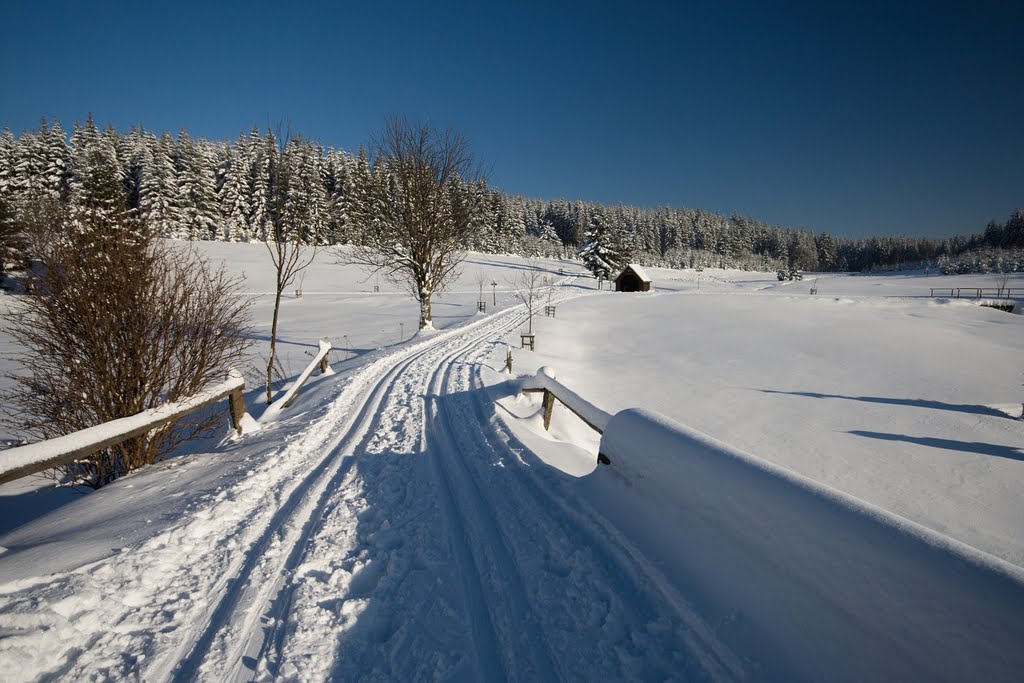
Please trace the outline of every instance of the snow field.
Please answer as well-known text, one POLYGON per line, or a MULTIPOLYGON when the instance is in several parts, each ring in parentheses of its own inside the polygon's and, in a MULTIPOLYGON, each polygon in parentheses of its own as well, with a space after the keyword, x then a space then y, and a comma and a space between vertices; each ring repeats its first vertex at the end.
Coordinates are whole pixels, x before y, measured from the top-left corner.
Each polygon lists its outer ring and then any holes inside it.
MULTIPOLYGON (((768 296, 750 291, 742 280, 716 292, 692 289, 644 296, 609 294, 582 298, 560 305, 557 318, 539 320, 537 353, 518 352, 516 373, 533 374, 542 364, 553 368, 561 382, 612 415, 630 406, 651 409, 738 448, 1016 564, 1024 567, 1024 510, 1016 503, 1024 493, 1024 453, 1021 449, 1022 423, 1007 414, 1019 415, 1024 318, 968 303, 889 297, 768 296)), ((865 287, 868 277, 836 278, 835 286, 865 287)), ((552 429, 566 429, 573 416, 560 417, 557 404, 552 429)), ((890 286, 883 276, 877 278, 883 291, 890 286)), ((527 399, 536 412, 540 398, 527 399)), ((662 271, 653 268, 656 288, 662 271)), ((925 285, 939 278, 919 277, 925 285)))
MULTIPOLYGON (((806 498, 733 475, 721 486, 721 463, 685 486, 666 471, 653 488, 616 456, 611 467, 594 468, 599 437, 557 404, 550 434, 540 426, 539 397, 519 396, 501 367, 527 318, 504 291, 486 316, 476 314, 475 267, 503 284, 522 260, 472 255, 460 282, 435 306, 437 334, 399 343, 401 320, 411 338, 417 305, 398 291, 374 293, 361 274, 327 264, 309 272, 302 299, 287 299, 282 321, 290 377, 307 365, 318 337, 330 338, 335 376, 314 377, 289 410, 261 416, 261 432, 150 467, 34 521, 0 533, 0 666, 17 681, 40 677, 251 680, 370 679, 678 679, 795 678, 851 656, 849 651, 798 649, 794 641, 860 627, 852 652, 873 643, 902 655, 882 662, 908 674, 936 670, 946 653, 910 650, 915 628, 925 635, 933 616, 978 613, 998 629, 994 614, 955 600, 918 610, 913 598, 947 579, 911 573, 921 557, 905 562, 891 536, 868 542, 857 523, 822 553, 813 520, 841 512, 802 507, 806 498), (861 610, 817 617, 816 604, 840 605, 852 596, 891 601, 890 620, 871 620, 861 610), (839 558, 865 558, 922 591, 867 585, 872 568, 835 566, 839 558), (787 541, 776 530, 787 521, 800 533, 787 541), (756 494, 767 496, 756 510, 747 503, 756 494)), ((650 269, 659 293, 643 297, 612 294, 561 300, 593 289, 593 280, 561 279, 557 318, 534 317, 538 352, 514 350, 516 375, 551 365, 562 382, 610 414, 639 403, 717 438, 724 452, 747 452, 1020 565, 1020 424, 987 407, 1015 401, 1022 318, 954 303, 866 295, 917 291, 910 279, 835 278, 835 296, 809 298, 802 283, 774 283, 764 275, 705 270, 697 295, 695 273, 650 269)), ((269 326, 269 299, 260 286, 263 245, 207 245, 235 267, 252 271, 258 318, 269 326)), ((1020 635, 1019 624, 1004 622, 984 661, 966 672, 996 678, 1013 657, 998 638, 1020 635)), ((985 626, 963 640, 964 652, 989 634, 985 626)), ((995 592, 1013 608, 1017 593, 1003 586, 995 592)), ((550 273, 572 265, 544 262, 550 273)), ((955 577, 976 575, 969 563, 955 577)), ((865 656, 860 672, 879 663, 865 656)))
POLYGON ((970 679, 1013 680, 1024 663, 1024 652, 1017 645, 1024 630, 1024 570, 734 449, 647 410, 633 409, 616 413, 601 440, 601 450, 611 457, 616 477, 601 468, 581 486, 593 495, 614 495, 617 505, 607 514, 649 536, 660 527, 671 531, 657 542, 657 552, 674 560, 673 575, 686 578, 687 594, 705 613, 741 615, 743 626, 723 628, 718 632, 736 651, 759 654, 763 668, 814 680, 970 679))

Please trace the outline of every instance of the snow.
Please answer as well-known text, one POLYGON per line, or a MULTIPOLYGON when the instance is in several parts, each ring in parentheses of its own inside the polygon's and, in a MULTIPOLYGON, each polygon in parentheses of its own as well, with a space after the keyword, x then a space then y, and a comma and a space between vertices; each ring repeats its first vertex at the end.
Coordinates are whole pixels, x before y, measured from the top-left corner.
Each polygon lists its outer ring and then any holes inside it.
POLYGON ((318 343, 318 352, 312 360, 288 389, 283 397, 274 402, 268 409, 264 416, 275 415, 282 409, 290 405, 296 395, 306 383, 314 371, 331 350, 332 347, 329 341, 322 339, 318 343))
POLYGON ((627 267, 633 270, 642 282, 652 282, 652 280, 643 268, 643 267, 638 264, 630 263, 627 267))
POLYGON ((290 407, 259 414, 259 362, 267 344, 274 278, 263 245, 204 243, 197 247, 246 275, 257 327, 246 398, 261 430, 242 438, 209 439, 86 496, 48 492, 23 479, 0 489, 0 668, 8 678, 265 680, 568 679, 604 680, 942 678, 1013 680, 1019 672, 1024 541, 1022 422, 1008 417, 1005 407, 1020 404, 1021 316, 926 296, 928 287, 990 286, 983 276, 820 276, 814 297, 807 282, 779 283, 771 273, 647 269, 659 292, 643 296, 598 291, 576 262, 541 261, 556 281, 557 318, 534 317, 537 351, 513 348, 515 378, 504 371, 506 354, 528 323, 512 292, 498 288, 498 304, 477 316, 477 269, 496 282, 510 281, 523 259, 470 254, 463 279, 432 299, 434 334, 417 335, 418 303, 403 290, 374 292, 364 273, 321 259, 308 270, 301 298, 282 301, 280 351, 291 383, 328 339, 334 374, 312 377, 290 407), (607 418, 611 466, 596 465, 601 437, 556 401, 550 432, 540 424, 540 396, 518 391, 530 380, 547 384, 607 418), (630 422, 630 407, 659 412, 658 429, 689 446, 666 455, 658 438, 630 422))
POLYGON ((623 525, 671 528, 676 570, 694 590, 688 596, 706 612, 743 614, 743 628, 722 629, 718 634, 734 652, 760 652, 766 667, 785 668, 788 677, 821 680, 842 676, 846 680, 948 679, 999 679, 1024 666, 1024 651, 1017 645, 1024 630, 1024 573, 1022 569, 717 441, 651 411, 629 409, 614 415, 601 439, 601 451, 611 458, 617 476, 599 470, 584 491, 630 513, 623 525))
POLYGON ((584 420, 598 430, 603 432, 611 418, 610 415, 585 399, 568 387, 556 380, 554 369, 547 367, 541 367, 533 377, 524 378, 520 385, 520 390, 537 389, 543 389, 552 392, 564 404, 572 410, 584 420))

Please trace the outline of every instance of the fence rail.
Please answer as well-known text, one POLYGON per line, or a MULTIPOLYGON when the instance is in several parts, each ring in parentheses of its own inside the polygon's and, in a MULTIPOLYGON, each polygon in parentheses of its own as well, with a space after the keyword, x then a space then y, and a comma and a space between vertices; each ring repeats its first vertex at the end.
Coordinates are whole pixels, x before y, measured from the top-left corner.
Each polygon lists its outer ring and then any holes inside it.
POLYGON ((319 350, 314 358, 281 400, 280 404, 281 408, 285 408, 289 406, 312 374, 313 370, 319 367, 321 374, 326 374, 330 369, 327 359, 327 355, 332 349, 330 342, 322 338, 319 342, 319 350))
POLYGON ((940 297, 949 296, 951 298, 979 298, 988 297, 1001 298, 1024 297, 1024 288, 930 288, 930 297, 940 297))
MULTIPOLYGON (((545 430, 550 430, 551 419, 555 400, 560 401, 566 408, 599 434, 603 434, 612 416, 581 397, 556 379, 554 371, 548 367, 541 367, 535 375, 523 378, 519 386, 521 393, 543 393, 543 422, 545 430)), ((610 464, 609 458, 603 453, 598 453, 598 462, 602 464, 610 464)))
POLYGON ((115 420, 59 437, 0 451, 0 484, 69 463, 153 430, 223 399, 227 397, 232 425, 238 436, 258 428, 247 412, 243 396, 244 380, 239 372, 232 369, 225 381, 188 398, 139 413, 135 415, 115 420))

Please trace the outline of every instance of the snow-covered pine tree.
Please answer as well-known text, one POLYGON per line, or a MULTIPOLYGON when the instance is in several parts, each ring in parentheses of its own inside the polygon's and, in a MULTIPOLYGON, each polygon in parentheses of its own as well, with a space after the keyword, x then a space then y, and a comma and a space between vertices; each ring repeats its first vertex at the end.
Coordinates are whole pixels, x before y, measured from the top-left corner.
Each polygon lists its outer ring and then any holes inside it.
POLYGON ((123 171, 117 156, 117 135, 111 130, 101 135, 95 125, 90 114, 83 126, 76 126, 71 141, 72 174, 71 178, 70 211, 75 226, 82 229, 94 224, 120 221, 127 209, 126 197, 123 180, 123 171))
POLYGON ((288 164, 287 183, 286 187, 279 188, 278 196, 284 195, 283 220, 298 232, 299 240, 302 244, 319 245, 325 242, 327 215, 327 201, 320 168, 321 154, 311 143, 296 136, 290 139, 284 152, 282 163, 288 164))
POLYGON ((603 207, 595 206, 589 212, 589 224, 584 236, 579 252, 579 256, 586 266, 596 277, 606 280, 616 277, 628 261, 629 255, 623 252, 622 246, 608 217, 603 207))
POLYGON ((208 240, 216 237, 219 218, 219 206, 215 189, 216 175, 216 164, 208 144, 204 140, 196 141, 183 129, 179 132, 177 161, 176 165, 179 193, 182 199, 183 209, 184 232, 189 240, 208 240))
POLYGON ((224 225, 224 235, 226 240, 248 242, 253 238, 250 222, 251 210, 251 189, 252 161, 251 138, 244 135, 239 135, 235 144, 229 147, 220 166, 220 182, 218 190, 220 212, 224 225))
POLYGON ((336 150, 331 150, 327 156, 326 162, 331 168, 332 181, 327 188, 327 221, 328 243, 334 245, 345 244, 351 241, 349 233, 351 227, 349 218, 350 204, 354 197, 354 175, 350 167, 354 164, 354 160, 343 152, 336 150))
POLYGON ((16 143, 9 129, 5 127, 0 133, 0 198, 6 198, 9 202, 12 198, 14 193, 14 172, 16 143))
POLYGON ((15 146, 13 178, 13 186, 16 194, 21 202, 37 199, 44 195, 44 177, 46 162, 46 148, 48 132, 47 124, 44 118, 38 135, 25 131, 18 139, 15 146))
POLYGON ((361 145, 356 155, 349 165, 349 186, 351 190, 344 200, 344 208, 347 220, 346 229, 347 243, 354 245, 363 245, 372 235, 366 233, 376 230, 375 225, 378 218, 372 190, 373 179, 366 149, 361 145))
POLYGON ((148 142, 144 129, 140 126, 133 126, 127 135, 117 137, 117 154, 123 169, 123 177, 128 209, 139 211, 141 198, 141 187, 145 164, 147 157, 147 146, 148 142))
POLYGON ((274 160, 277 154, 275 137, 269 130, 265 140, 255 126, 250 134, 252 161, 250 168, 250 210, 249 225, 254 239, 265 242, 268 238, 273 198, 272 176, 274 160))
POLYGON ((144 147, 143 172, 140 184, 140 214, 145 224, 153 233, 162 237, 186 238, 182 231, 182 208, 177 185, 177 176, 174 163, 176 148, 174 138, 165 131, 157 141, 152 134, 147 134, 147 143, 144 147))

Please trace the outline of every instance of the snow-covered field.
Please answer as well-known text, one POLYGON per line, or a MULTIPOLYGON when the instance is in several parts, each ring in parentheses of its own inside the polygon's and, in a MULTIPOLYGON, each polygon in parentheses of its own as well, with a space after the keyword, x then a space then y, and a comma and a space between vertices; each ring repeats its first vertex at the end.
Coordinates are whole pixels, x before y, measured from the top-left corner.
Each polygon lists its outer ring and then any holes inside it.
MULTIPOLYGON (((929 287, 994 287, 992 276, 830 276, 785 284, 767 274, 649 269, 656 291, 642 296, 599 292, 577 263, 541 262, 555 284, 556 318, 534 317, 537 351, 518 350, 526 315, 508 291, 524 260, 471 254, 459 281, 433 306, 438 335, 414 338, 417 306, 409 296, 352 268, 333 265, 326 253, 302 280, 303 297, 285 299, 281 328, 285 374, 293 379, 311 359, 322 336, 333 343, 331 376, 313 379, 291 408, 263 417, 254 383, 248 401, 263 429, 242 439, 193 443, 189 452, 84 496, 41 490, 39 480, 0 486, 0 668, 8 678, 343 679, 794 679, 827 672, 828 652, 809 655, 755 643, 767 627, 734 605, 724 614, 684 570, 687 549, 672 540, 686 501, 666 496, 677 512, 651 517, 616 463, 594 472, 599 437, 557 404, 550 434, 540 427, 539 396, 518 396, 501 369, 510 344, 517 376, 548 365, 567 386, 610 414, 632 406, 654 410, 736 449, 979 551, 1016 582, 1024 570, 1024 422, 1020 421, 1024 316, 928 297, 929 287), (485 278, 486 316, 476 313, 479 278, 485 278)), ((204 251, 247 277, 245 289, 256 296, 254 362, 264 354, 272 304, 269 258, 261 245, 202 244, 204 251)), ((789 606, 792 595, 760 597, 758 604, 805 629, 814 630, 813 613, 789 606)), ((967 668, 997 678, 1009 670, 999 652, 967 668)), ((937 673, 910 654, 901 673, 937 673)), ((1012 586, 1001 597, 1017 605, 1022 591, 1012 586)), ((1009 637, 1024 636, 1019 621, 1008 625, 1009 637)), ((800 562, 823 562, 806 548, 800 562)))

